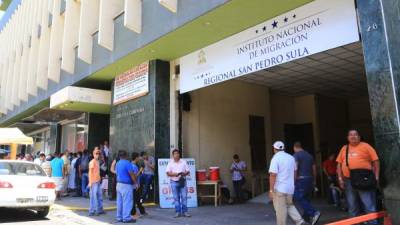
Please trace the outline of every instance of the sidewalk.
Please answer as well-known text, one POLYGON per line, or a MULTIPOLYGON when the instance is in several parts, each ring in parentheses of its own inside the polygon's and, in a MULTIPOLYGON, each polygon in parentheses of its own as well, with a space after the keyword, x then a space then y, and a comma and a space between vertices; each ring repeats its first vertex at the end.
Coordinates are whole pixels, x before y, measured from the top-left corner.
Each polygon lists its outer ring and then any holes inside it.
MULTIPOLYGON (((194 216, 191 218, 182 218, 176 219, 172 218, 174 211, 173 209, 161 209, 157 206, 151 207, 147 206, 147 212, 151 215, 138 220, 138 224, 183 224, 187 225, 191 224, 214 225, 232 224, 243 225, 272 225, 276 224, 275 219, 275 213, 272 204, 250 203, 245 204, 229 205, 223 205, 216 208, 211 205, 202 206, 188 210, 194 216)), ((73 213, 80 216, 86 220, 90 220, 95 221, 100 224, 111 224, 115 223, 115 201, 104 200, 104 206, 108 211, 106 215, 98 217, 87 217, 87 208, 90 200, 78 197, 66 197, 56 203, 52 211, 53 216, 57 217, 61 217, 68 213, 73 213)), ((325 204, 325 200, 316 200, 314 203, 315 207, 321 210, 322 215, 319 224, 324 224, 346 218, 347 214, 329 205, 325 204)))
MULTIPOLYGON (((89 206, 89 198, 77 197, 64 197, 60 200, 56 201, 54 205, 53 204, 52 209, 62 210, 83 211, 87 211, 89 206)), ((104 210, 109 211, 116 210, 116 203, 115 201, 111 201, 107 199, 103 199, 103 202, 104 210)))

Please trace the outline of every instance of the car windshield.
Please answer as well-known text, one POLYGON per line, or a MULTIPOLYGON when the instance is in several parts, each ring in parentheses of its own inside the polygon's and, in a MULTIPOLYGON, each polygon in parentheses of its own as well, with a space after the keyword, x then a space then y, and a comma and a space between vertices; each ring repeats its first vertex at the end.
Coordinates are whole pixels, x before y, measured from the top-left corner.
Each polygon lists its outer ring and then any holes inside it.
POLYGON ((1 162, 0 160, 0 175, 8 175, 29 176, 46 176, 46 175, 42 168, 37 165, 31 163, 13 162, 1 162))

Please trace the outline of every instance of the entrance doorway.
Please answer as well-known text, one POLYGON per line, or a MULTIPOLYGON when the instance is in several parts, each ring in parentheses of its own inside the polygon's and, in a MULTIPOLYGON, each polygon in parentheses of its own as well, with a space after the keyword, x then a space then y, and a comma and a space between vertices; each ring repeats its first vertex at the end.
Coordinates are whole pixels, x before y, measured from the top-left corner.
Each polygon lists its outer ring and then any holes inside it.
POLYGON ((311 123, 306 123, 304 124, 284 124, 284 131, 286 147, 286 152, 293 154, 294 152, 293 148, 293 144, 298 141, 301 142, 303 149, 307 151, 312 155, 315 157, 314 150, 314 139, 313 124, 311 123))
MULTIPOLYGON (((232 189, 232 176, 229 169, 231 165, 233 155, 238 154, 242 160, 246 162, 248 170, 245 174, 247 180, 245 188, 254 191, 256 195, 266 190, 266 171, 273 155, 272 150, 273 141, 283 140, 290 154, 294 152, 292 146, 295 141, 300 141, 305 149, 313 155, 318 169, 330 153, 338 153, 340 148, 346 143, 346 131, 351 127, 359 129, 362 136, 366 137, 365 141, 373 145, 373 139, 371 117, 369 109, 369 99, 364 68, 362 45, 359 42, 333 49, 283 64, 242 76, 238 78, 190 92, 191 100, 191 110, 182 112, 182 133, 183 147, 187 157, 195 158, 198 168, 207 168, 211 166, 219 166, 221 170, 221 180, 232 189)), ((319 189, 323 191, 324 175, 320 169, 318 179, 319 189)))
POLYGON ((265 122, 264 117, 260 116, 254 116, 250 115, 249 118, 249 126, 250 142, 249 140, 250 146, 251 156, 252 164, 251 162, 252 167, 252 171, 264 171, 266 167, 266 152, 265 129, 265 122))

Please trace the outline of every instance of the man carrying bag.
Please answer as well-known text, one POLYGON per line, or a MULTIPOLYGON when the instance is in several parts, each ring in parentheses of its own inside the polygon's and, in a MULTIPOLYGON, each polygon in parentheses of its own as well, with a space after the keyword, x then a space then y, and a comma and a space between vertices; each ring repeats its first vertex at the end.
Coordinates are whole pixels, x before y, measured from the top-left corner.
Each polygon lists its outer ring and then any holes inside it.
MULTIPOLYGON (((348 145, 343 146, 337 158, 338 166, 338 179, 341 188, 345 190, 350 215, 353 217, 361 215, 363 209, 365 213, 369 213, 376 212, 376 192, 379 179, 379 159, 375 150, 369 144, 360 141, 360 136, 357 130, 350 130, 348 133, 348 145)), ((379 223, 375 219, 367 224, 376 225, 379 223)))

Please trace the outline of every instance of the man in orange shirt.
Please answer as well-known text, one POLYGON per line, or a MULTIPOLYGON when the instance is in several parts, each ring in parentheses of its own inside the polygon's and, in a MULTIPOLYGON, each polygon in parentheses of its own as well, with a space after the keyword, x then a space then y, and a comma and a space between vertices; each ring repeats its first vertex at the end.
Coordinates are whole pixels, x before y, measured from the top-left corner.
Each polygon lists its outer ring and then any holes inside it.
POLYGON ((93 156, 94 158, 90 161, 89 166, 89 173, 88 173, 90 193, 90 201, 89 216, 104 214, 102 196, 101 184, 100 169, 100 165, 99 161, 101 152, 100 151, 98 147, 95 147, 94 151, 93 152, 93 156))
MULTIPOLYGON (((376 211, 376 188, 365 190, 356 189, 352 184, 350 178, 350 170, 363 169, 372 171, 375 176, 376 181, 379 181, 379 160, 376 151, 369 144, 360 141, 360 136, 357 130, 350 130, 348 133, 348 145, 343 146, 337 158, 338 166, 338 178, 341 189, 345 189, 349 212, 352 217, 359 216, 363 208, 365 213, 371 213, 376 211), (359 201, 363 205, 360 207, 359 201), (347 156, 349 160, 345 160, 347 156)), ((379 223, 376 221, 371 221, 367 224, 376 225, 379 223)))

